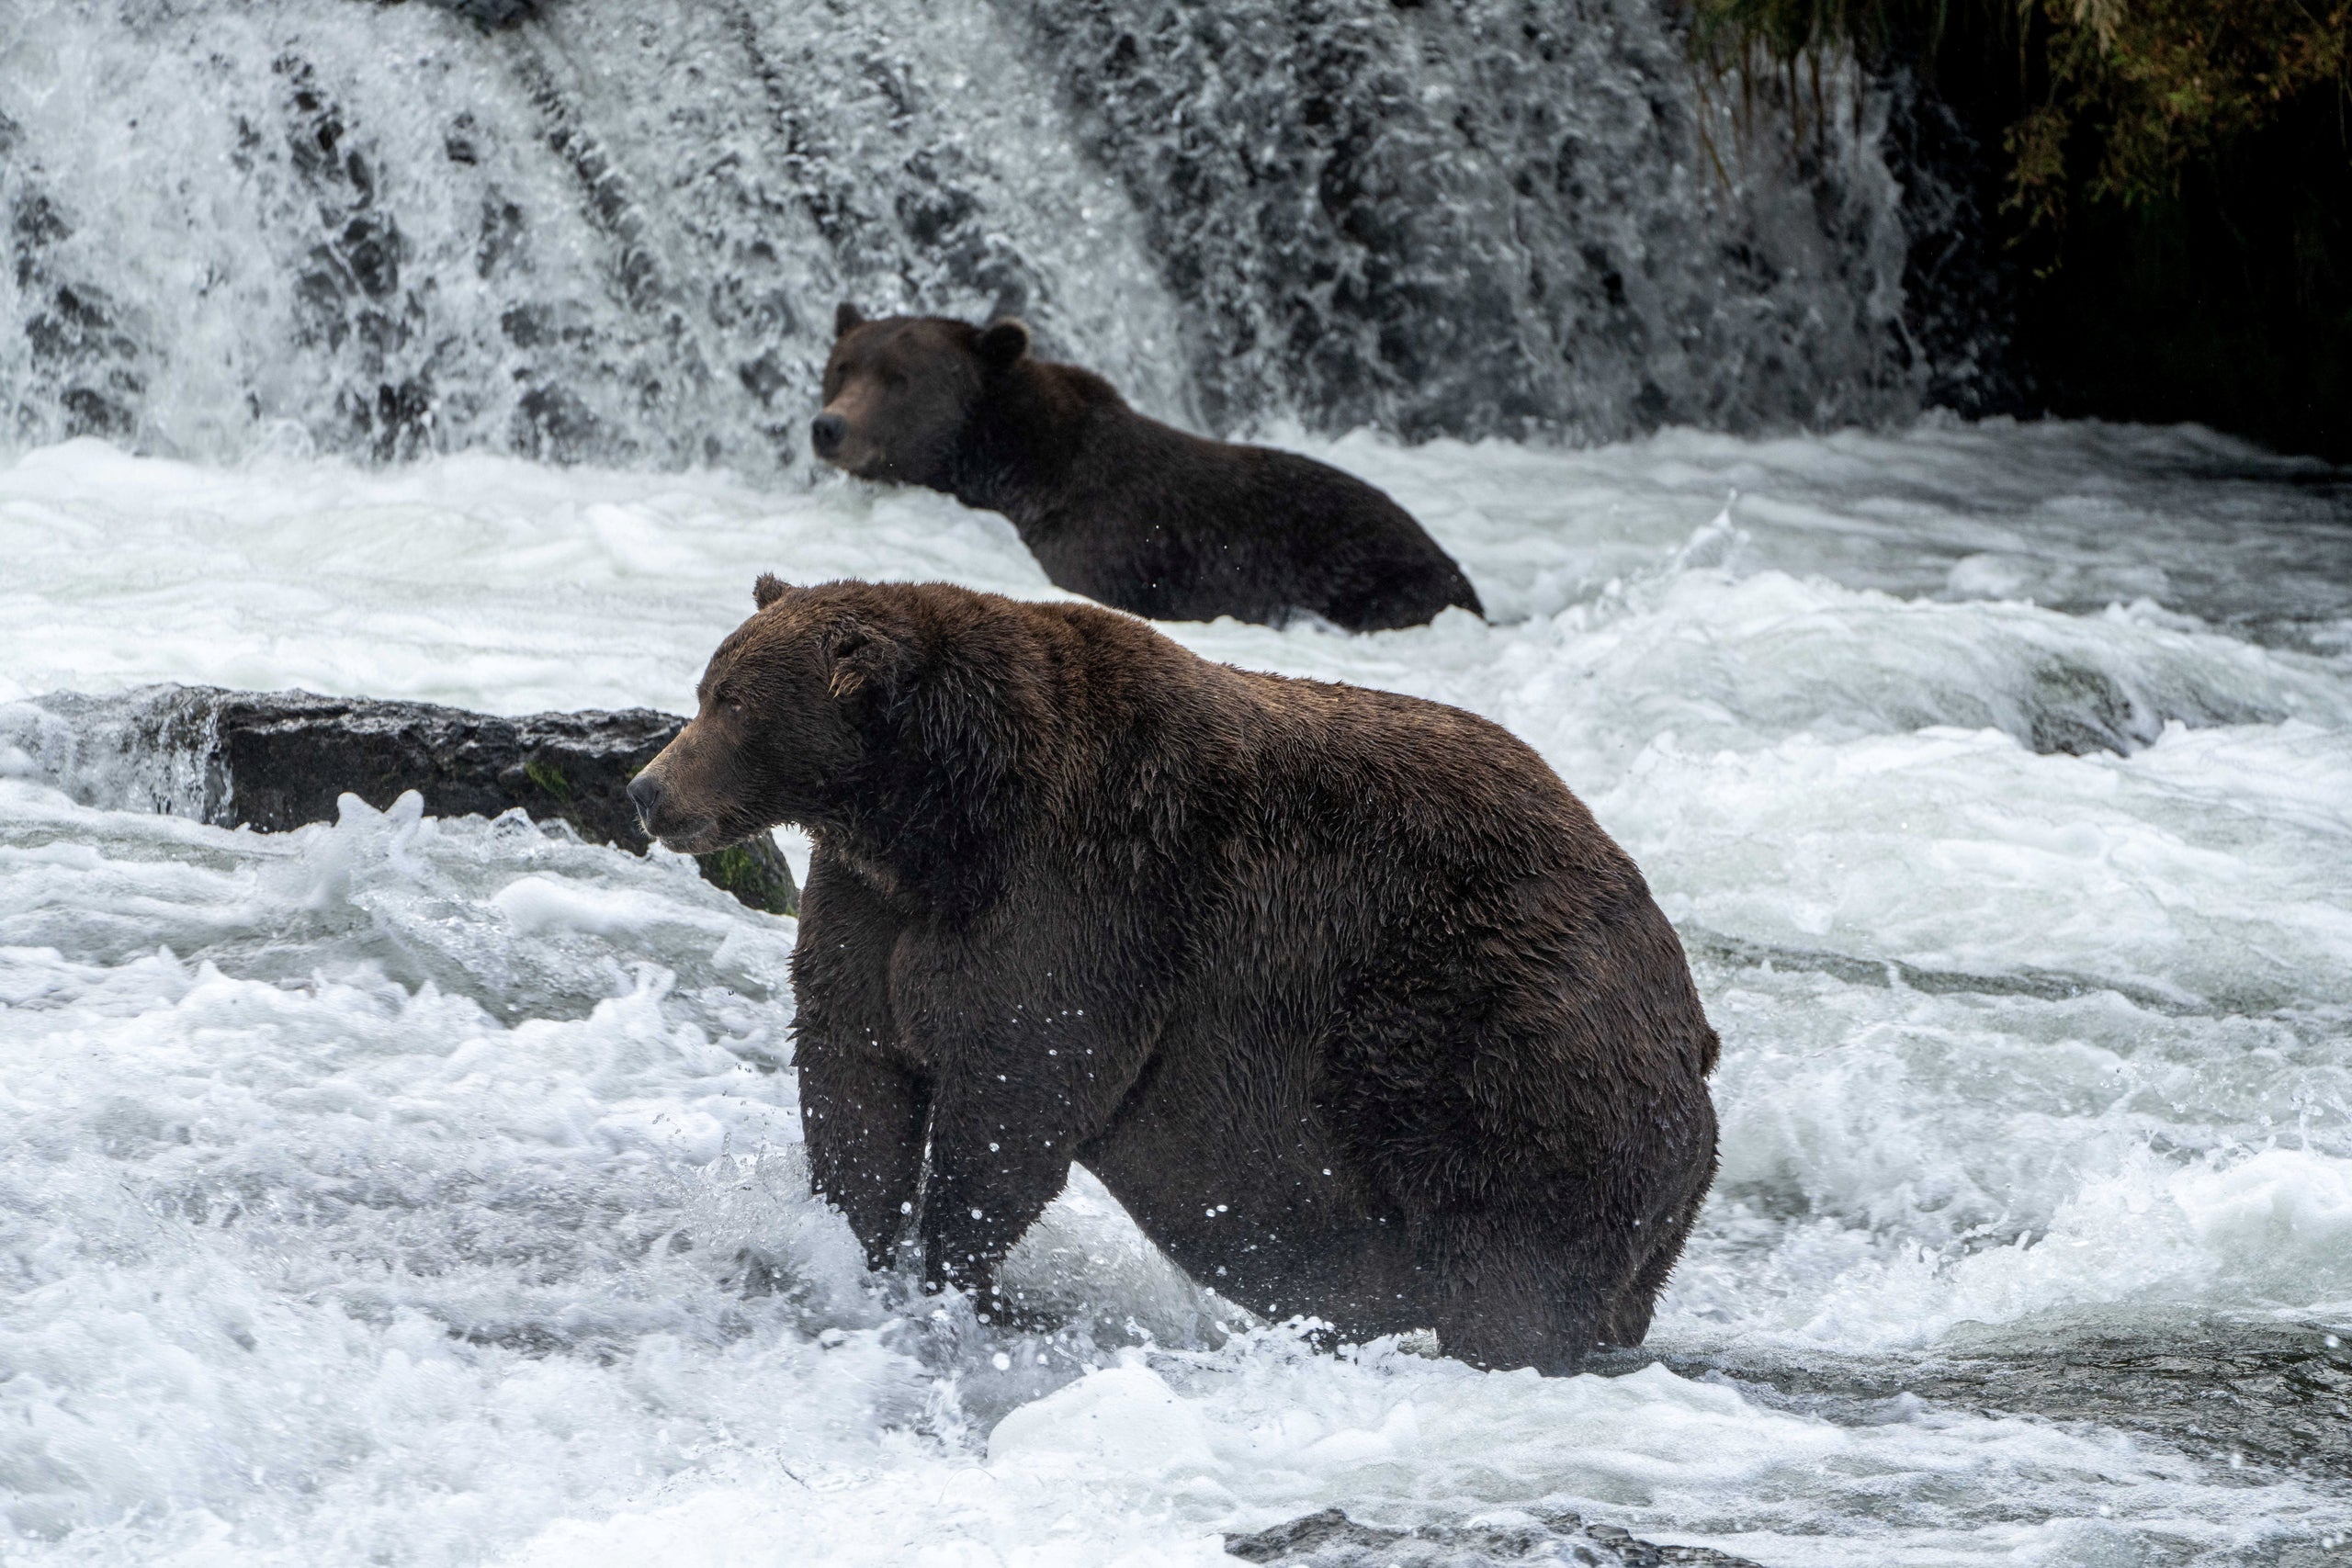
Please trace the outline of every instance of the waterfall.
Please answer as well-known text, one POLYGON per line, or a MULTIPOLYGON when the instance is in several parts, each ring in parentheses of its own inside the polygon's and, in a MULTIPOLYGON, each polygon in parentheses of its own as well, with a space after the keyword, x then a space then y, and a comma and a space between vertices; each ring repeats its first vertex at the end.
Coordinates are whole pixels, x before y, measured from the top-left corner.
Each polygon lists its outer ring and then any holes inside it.
POLYGON ((1879 152, 1884 97, 1835 71, 1819 93, 1744 93, 1696 72, 1655 0, 1177 5, 1166 0, 1005 0, 944 7, 911 0, 554 0, 504 28, 432 6, 345 0, 16 0, 0 48, 0 196, 10 260, 0 284, 0 442, 21 446, 91 433, 137 449, 220 460, 264 446, 382 459, 475 447, 569 461, 772 472, 797 467, 837 299, 879 311, 1025 315, 1047 353, 1100 367, 1148 411, 1219 432, 1292 421, 1315 429, 1610 439, 1668 423, 1744 430, 1894 418, 1916 408, 1931 373, 1905 319, 1903 192, 1879 152))

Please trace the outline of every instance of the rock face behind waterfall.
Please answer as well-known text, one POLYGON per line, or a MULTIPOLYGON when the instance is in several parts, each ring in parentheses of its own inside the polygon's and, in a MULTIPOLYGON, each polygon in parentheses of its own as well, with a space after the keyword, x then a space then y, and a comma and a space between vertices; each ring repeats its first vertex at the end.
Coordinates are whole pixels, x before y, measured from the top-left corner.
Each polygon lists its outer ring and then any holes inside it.
POLYGON ((1330 428, 1373 424, 1411 436, 1555 434, 1605 440, 1668 423, 1733 429, 1863 420, 1909 406, 1917 393, 1896 285, 1905 257, 1894 186, 1876 157, 1880 101, 1857 104, 1838 81, 1820 107, 1844 118, 1795 127, 1769 108, 1738 116, 1713 101, 1653 0, 1479 0, 1438 6, 1245 0, 1204 7, 1157 0, 1025 0, 1018 13, 1048 47, 1083 145, 1123 181, 1181 306, 1195 389, 1209 423, 1223 428, 1278 409, 1330 428))
POLYGON ((1466 0, 1452 6, 1033 0, 944 8, 902 0, 806 14, 750 0, 571 0, 437 8, 334 0, 197 0, 166 7, 19 0, 0 89, 0 445, 96 434, 135 448, 220 459, 265 445, 382 458, 469 447, 572 461, 775 471, 797 464, 839 299, 877 312, 1025 315, 1047 354, 1099 367, 1147 411, 1223 434, 1273 421, 1431 434, 1615 437, 1668 422, 1740 429, 1902 416, 1936 380, 1905 310, 1905 197, 1879 156, 1883 96, 1833 70, 1819 96, 1736 95, 1694 72, 1659 0, 1466 0))
MULTIPOLYGON (((64 693, 0 710, 0 739, 29 757, 34 772, 91 805, 168 812, 216 824, 277 831, 337 818, 339 796, 350 792, 380 810, 409 789, 418 791, 431 814, 495 816, 517 808, 537 820, 565 822, 585 840, 643 853, 649 845, 625 792, 628 782, 683 727, 683 719, 649 710, 542 714, 511 718, 422 703, 323 697, 302 692, 245 693, 202 687, 159 686, 108 699, 64 693)), ((766 837, 696 859, 706 877, 751 907, 783 915, 796 912, 798 896, 789 866, 766 837)))

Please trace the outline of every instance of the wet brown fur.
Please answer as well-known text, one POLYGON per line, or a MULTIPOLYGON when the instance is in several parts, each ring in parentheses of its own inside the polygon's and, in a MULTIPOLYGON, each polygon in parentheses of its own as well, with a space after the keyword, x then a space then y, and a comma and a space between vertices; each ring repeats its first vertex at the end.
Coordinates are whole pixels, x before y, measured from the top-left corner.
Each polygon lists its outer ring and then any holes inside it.
POLYGON ((1083 1162, 1180 1266, 1255 1312, 1320 1315, 1350 1338, 1434 1326, 1446 1351, 1482 1364, 1572 1371, 1593 1343, 1637 1344, 1713 1173, 1716 1125, 1704 1081, 1717 1054, 1678 941, 1632 863, 1533 752, 1503 729, 1455 708, 1379 692, 1248 672, 1200 660, 1137 621, 1085 605, 1024 604, 943 585, 785 585, 763 577, 757 613, 713 655, 694 721, 648 770, 647 826, 674 848, 703 851, 783 820, 806 824, 816 840, 795 957, 798 1068, 812 1179, 884 1267, 915 1203, 929 1278, 989 1291, 1004 1255, 1083 1162))
POLYGON ((1451 604, 1483 614, 1479 598, 1456 564, 1412 517, 1378 489, 1329 466, 1288 452, 1198 438, 1136 412, 1101 376, 1030 356, 1028 328, 1012 320, 979 328, 943 318, 865 319, 845 304, 823 383, 824 414, 843 420, 842 446, 828 460, 859 476, 926 486, 1008 516, 1055 584, 1139 615, 1199 621, 1224 615, 1277 625, 1304 611, 1354 631, 1422 625, 1451 604))

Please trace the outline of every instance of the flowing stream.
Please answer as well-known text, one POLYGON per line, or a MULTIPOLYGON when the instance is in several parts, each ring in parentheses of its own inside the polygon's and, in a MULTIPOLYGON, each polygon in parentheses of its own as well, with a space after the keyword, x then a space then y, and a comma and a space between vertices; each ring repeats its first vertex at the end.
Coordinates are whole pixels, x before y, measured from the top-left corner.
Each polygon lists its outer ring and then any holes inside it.
POLYGON ((2352 1519, 2352 495, 2342 476, 2187 432, 1926 423, 1905 434, 1756 441, 1681 432, 1585 452, 1355 436, 1312 448, 1387 486, 1459 555, 1495 615, 1369 637, 1218 624, 1169 628, 1207 656, 1406 690, 1476 708, 1532 740, 1640 861, 1685 939, 1723 1037, 1724 1175, 1644 1356, 1577 1380, 1479 1374, 1389 1345, 1319 1357, 1184 1282, 1081 1176, 1017 1263, 1072 1319, 1057 1337, 1007 1337, 864 1274, 847 1228, 805 1198, 788 1039, 790 921, 745 911, 673 856, 639 860, 513 820, 431 820, 408 806, 269 837, 153 812, 171 779, 59 775, 47 692, 181 681, 426 698, 493 709, 684 704, 707 651, 748 610, 753 572, 944 579, 1034 597, 1053 593, 1004 522, 928 494, 448 457, 375 470, 310 457, 200 467, 70 442, 0 470, 0 1483, 16 1562, 125 1563, 1213 1563, 1216 1537, 1332 1506, 1396 1525, 1549 1506, 1787 1568, 1818 1564, 2328 1563, 2352 1519))

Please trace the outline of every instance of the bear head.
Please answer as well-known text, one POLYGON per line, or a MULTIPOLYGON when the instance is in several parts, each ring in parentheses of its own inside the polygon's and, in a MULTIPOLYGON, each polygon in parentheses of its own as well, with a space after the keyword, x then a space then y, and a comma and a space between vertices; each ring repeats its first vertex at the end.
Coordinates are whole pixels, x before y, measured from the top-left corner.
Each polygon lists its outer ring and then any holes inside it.
POLYGON ((860 477, 954 491, 956 461, 969 421, 996 381, 1028 355, 1030 330, 1018 320, 1000 319, 980 329, 952 319, 901 317, 868 320, 846 301, 836 311, 837 336, 823 377, 823 409, 811 424, 811 449, 821 460, 860 477))
POLYGON ((916 630, 903 606, 857 582, 802 590, 763 573, 754 589, 759 612, 719 644, 698 685, 696 715, 631 783, 629 793, 646 833, 674 851, 708 853, 784 822, 821 823, 839 816, 877 750, 887 750, 888 719, 909 678, 916 630))

